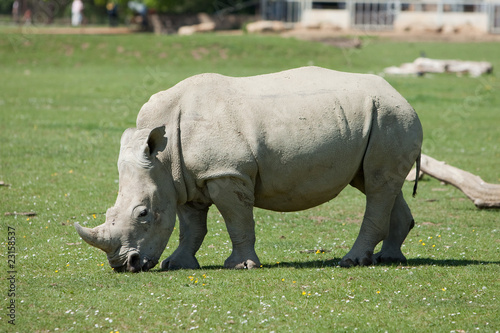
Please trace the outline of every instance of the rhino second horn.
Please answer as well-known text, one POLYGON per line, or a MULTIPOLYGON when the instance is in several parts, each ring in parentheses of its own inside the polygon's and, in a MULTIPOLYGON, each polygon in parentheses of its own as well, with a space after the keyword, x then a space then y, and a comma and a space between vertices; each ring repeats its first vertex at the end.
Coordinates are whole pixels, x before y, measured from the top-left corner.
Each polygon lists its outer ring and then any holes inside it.
POLYGON ((94 228, 88 228, 80 226, 78 222, 73 225, 82 239, 89 244, 102 250, 107 253, 112 252, 112 247, 111 240, 109 236, 109 232, 103 224, 94 228))

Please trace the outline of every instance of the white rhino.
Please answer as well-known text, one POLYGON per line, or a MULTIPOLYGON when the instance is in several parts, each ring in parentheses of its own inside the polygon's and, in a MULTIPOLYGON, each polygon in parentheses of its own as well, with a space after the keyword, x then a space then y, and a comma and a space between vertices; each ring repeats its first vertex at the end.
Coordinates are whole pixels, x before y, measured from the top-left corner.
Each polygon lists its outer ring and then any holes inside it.
POLYGON ((177 213, 180 227, 180 245, 161 265, 161 269, 200 268, 195 256, 207 232, 207 211, 213 203, 223 216, 232 242, 232 253, 223 265, 228 268, 260 268, 260 261, 254 249, 255 239, 253 207, 277 211, 296 211, 311 208, 334 198, 349 184, 366 194, 366 209, 359 234, 352 248, 340 261, 341 266, 368 265, 379 262, 406 261, 400 248, 414 222, 401 190, 405 178, 415 161, 419 164, 422 139, 422 128, 416 113, 404 98, 380 76, 346 73, 315 67, 305 67, 272 74, 237 78, 213 74, 204 74, 191 77, 166 90, 153 95, 140 111, 137 120, 137 127, 124 132, 118 161, 119 179, 119 193, 115 205, 107 211, 105 223, 92 229, 75 224, 77 231, 86 242, 105 251, 111 266, 118 270, 138 271, 150 269, 157 264, 173 230, 177 213), (373 254, 375 246, 383 240, 380 253, 373 254))

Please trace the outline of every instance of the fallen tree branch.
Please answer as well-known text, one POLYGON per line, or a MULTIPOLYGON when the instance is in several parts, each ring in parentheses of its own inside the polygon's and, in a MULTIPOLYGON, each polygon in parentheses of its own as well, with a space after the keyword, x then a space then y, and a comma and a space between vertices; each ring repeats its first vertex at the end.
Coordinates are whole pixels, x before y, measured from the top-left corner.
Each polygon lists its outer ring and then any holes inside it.
MULTIPOLYGON (((422 154, 421 159, 421 172, 437 179, 445 183, 453 185, 464 193, 469 199, 473 201, 477 208, 500 208, 500 184, 490 184, 483 181, 480 177, 437 160, 429 156, 422 154)), ((406 178, 415 180, 415 171, 412 170, 412 178, 406 178)))
POLYGON ((18 215, 32 217, 37 215, 37 213, 35 212, 5 212, 4 215, 7 216, 14 216, 18 215))

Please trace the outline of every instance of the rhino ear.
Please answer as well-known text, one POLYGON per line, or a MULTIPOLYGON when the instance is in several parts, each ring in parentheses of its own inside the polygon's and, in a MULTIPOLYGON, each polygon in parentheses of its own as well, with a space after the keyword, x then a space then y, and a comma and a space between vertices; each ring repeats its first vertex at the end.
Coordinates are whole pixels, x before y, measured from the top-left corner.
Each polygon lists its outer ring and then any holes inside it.
POLYGON ((127 128, 122 135, 120 142, 120 143, 122 147, 126 146, 129 141, 130 141, 134 134, 137 130, 136 128, 127 128))
POLYGON ((147 144, 145 147, 145 152, 144 152, 147 157, 155 157, 158 152, 162 151, 166 148, 167 140, 165 136, 165 126, 161 126, 154 129, 150 132, 147 140, 147 144))

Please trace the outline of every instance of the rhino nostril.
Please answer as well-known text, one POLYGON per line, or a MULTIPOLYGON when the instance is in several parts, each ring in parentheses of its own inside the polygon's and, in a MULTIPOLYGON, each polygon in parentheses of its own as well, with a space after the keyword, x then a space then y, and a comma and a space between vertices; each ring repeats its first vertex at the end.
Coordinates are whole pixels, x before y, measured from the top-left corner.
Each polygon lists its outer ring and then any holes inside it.
POLYGON ((129 255, 128 260, 127 267, 128 265, 128 270, 132 272, 137 272, 141 271, 141 263, 140 256, 138 252, 134 252, 129 255))

